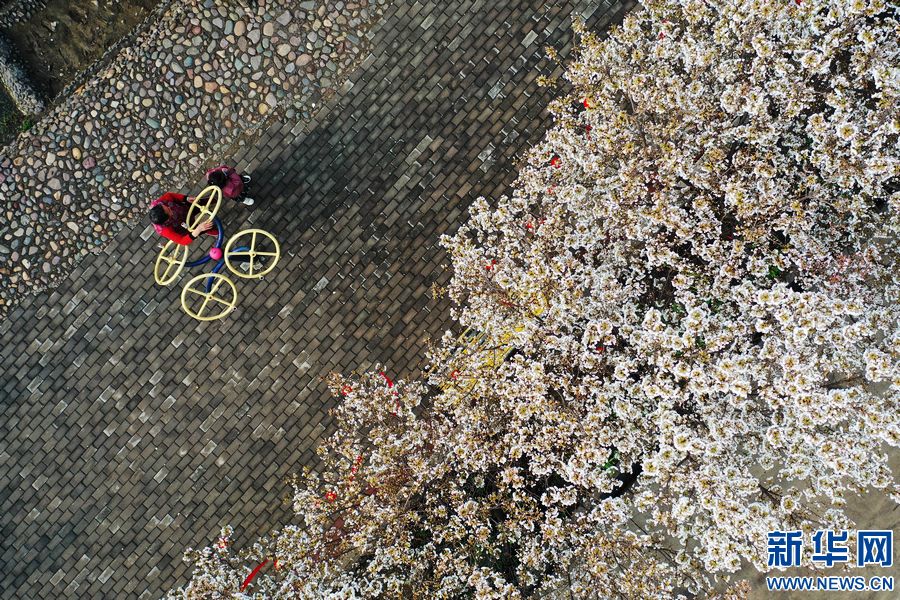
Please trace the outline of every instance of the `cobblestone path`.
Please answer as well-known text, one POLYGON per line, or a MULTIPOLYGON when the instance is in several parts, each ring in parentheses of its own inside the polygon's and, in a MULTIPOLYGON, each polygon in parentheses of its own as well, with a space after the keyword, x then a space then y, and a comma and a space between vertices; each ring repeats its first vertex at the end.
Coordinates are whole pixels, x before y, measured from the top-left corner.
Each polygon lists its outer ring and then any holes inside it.
POLYGON ((188 576, 180 557, 187 546, 209 543, 223 522, 235 525, 238 545, 291 520, 283 478, 314 458, 313 448, 327 427, 326 409, 334 404, 321 379, 327 372, 361 370, 381 361, 393 379, 417 374, 425 342, 451 327, 447 302, 431 300, 429 286, 448 280, 437 238, 456 229, 474 197, 500 195, 515 177, 514 157, 542 134, 551 92, 536 86, 537 75, 559 72, 543 55, 546 44, 569 52, 572 16, 586 16, 589 27, 600 28, 624 9, 608 0, 436 1, 393 4, 371 34, 372 51, 348 84, 309 120, 286 120, 265 131, 260 142, 232 159, 253 175, 257 209, 228 205, 221 216, 229 233, 252 225, 276 232, 285 253, 275 272, 262 281, 238 281, 239 309, 223 321, 200 325, 182 313, 177 301, 182 281, 167 289, 153 285, 151 272, 157 246, 149 228, 120 231, 105 250, 81 260, 57 289, 24 299, 0 326, 0 598, 155 598, 188 576))

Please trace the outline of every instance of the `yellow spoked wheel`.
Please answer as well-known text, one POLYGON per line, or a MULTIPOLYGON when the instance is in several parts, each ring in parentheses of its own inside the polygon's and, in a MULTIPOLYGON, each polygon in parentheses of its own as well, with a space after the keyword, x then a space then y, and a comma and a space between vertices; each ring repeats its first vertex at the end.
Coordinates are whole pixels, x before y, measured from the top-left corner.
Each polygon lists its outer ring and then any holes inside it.
POLYGON ((216 186, 209 186, 200 192, 191 205, 186 218, 186 223, 187 229, 192 230, 198 225, 206 221, 211 221, 216 215, 220 207, 222 198, 222 190, 216 186))
POLYGON ((161 250, 155 264, 154 271, 154 277, 157 284, 164 286, 170 285, 178 276, 181 272, 186 262, 187 256, 187 246, 177 244, 170 240, 161 250))
POLYGON ((204 273, 193 278, 187 283, 182 291, 181 300, 183 310, 192 317, 201 321, 210 321, 222 318, 234 310, 237 302, 237 294, 235 286, 226 276, 215 273, 204 273), (212 280, 207 292, 207 281, 212 280))
POLYGON ((280 257, 280 246, 276 238, 268 232, 260 229, 248 229, 239 232, 230 239, 226 246, 224 254, 226 266, 231 272, 240 277, 251 279, 260 278, 273 270, 280 257), (247 265, 246 273, 240 268, 241 264, 247 265))

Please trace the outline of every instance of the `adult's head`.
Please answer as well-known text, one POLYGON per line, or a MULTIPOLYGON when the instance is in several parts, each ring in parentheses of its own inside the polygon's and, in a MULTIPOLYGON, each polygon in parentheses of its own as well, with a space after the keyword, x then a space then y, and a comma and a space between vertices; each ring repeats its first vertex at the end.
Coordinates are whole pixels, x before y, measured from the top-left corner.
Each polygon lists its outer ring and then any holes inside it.
POLYGON ((220 170, 216 170, 209 174, 208 179, 209 184, 216 186, 220 188, 226 184, 227 178, 224 172, 220 170))
POLYGON ((169 214, 162 205, 155 205, 149 212, 149 218, 151 223, 157 225, 161 225, 165 223, 169 218, 169 214))

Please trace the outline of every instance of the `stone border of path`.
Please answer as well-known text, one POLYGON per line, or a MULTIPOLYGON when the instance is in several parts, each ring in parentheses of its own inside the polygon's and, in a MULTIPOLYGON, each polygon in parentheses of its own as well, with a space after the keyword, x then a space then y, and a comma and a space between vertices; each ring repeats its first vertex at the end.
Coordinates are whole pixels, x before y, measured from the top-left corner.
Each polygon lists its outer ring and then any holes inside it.
MULTIPOLYGON (((38 117, 48 107, 40 93, 36 91, 7 40, 0 34, 0 81, 21 113, 30 117, 38 117)), ((149 13, 145 19, 111 46, 90 66, 75 77, 56 98, 50 100, 49 104, 53 106, 61 103, 79 88, 89 82, 92 77, 111 62, 122 48, 136 40, 139 35, 147 31, 167 11, 174 0, 159 0, 159 4, 149 13)), ((0 29, 8 28, 31 17, 33 13, 46 5, 46 0, 18 0, 0 10, 0 29)))
POLYGON ((0 29, 9 27, 28 18, 37 10, 41 8, 46 4, 46 0, 15 0, 0 10, 0 29))
MULTIPOLYGON (((93 77, 112 62, 123 48, 133 44, 155 24, 159 22, 162 17, 176 0, 159 0, 159 4, 138 24, 130 31, 124 35, 104 52, 101 57, 76 76, 50 104, 54 105, 62 103, 67 98, 75 94, 77 90, 90 82, 93 77)), ((37 0, 36 5, 43 6, 46 0, 37 0)))
POLYGON ((14 58, 12 51, 5 39, 0 35, 0 83, 9 95, 21 113, 27 115, 33 115, 44 111, 44 104, 40 97, 31 85, 30 81, 22 68, 14 58))
POLYGON ((239 0, 170 2, 153 22, 105 63, 102 58, 94 75, 48 110, 37 124, 0 153, 0 196, 7 200, 0 226, 0 316, 19 297, 44 290, 67 275, 67 268, 88 252, 101 250, 122 226, 131 223, 153 196, 166 187, 179 188, 199 178, 203 166, 229 155, 234 148, 254 139, 260 130, 280 115, 308 117, 322 98, 332 95, 366 55, 368 29, 379 19, 388 0, 320 0, 316 1, 258 0, 252 8, 239 0))

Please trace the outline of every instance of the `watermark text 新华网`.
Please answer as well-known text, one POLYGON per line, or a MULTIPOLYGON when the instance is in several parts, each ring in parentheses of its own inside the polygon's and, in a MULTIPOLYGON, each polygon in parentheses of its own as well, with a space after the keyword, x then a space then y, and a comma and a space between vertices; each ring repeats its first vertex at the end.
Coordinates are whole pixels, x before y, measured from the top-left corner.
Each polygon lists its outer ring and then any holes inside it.
MULTIPOLYGON (((812 551, 808 558, 808 564, 817 567, 832 567, 836 565, 847 565, 857 567, 875 566, 887 568, 893 566, 893 530, 857 530, 852 537, 848 531, 817 530, 811 535, 812 551), (851 540, 855 542, 855 552, 851 551, 851 540)), ((875 575, 870 577, 860 576, 772 576, 765 579, 769 591, 894 591, 894 576, 875 575)), ((768 566, 776 568, 800 567, 804 565, 804 546, 803 531, 770 531, 767 538, 768 556, 768 566)))

